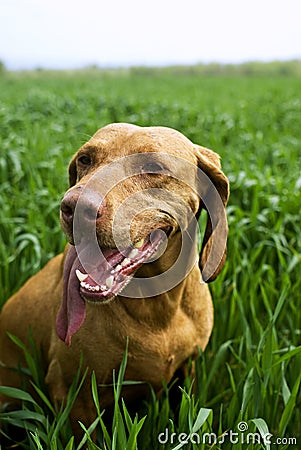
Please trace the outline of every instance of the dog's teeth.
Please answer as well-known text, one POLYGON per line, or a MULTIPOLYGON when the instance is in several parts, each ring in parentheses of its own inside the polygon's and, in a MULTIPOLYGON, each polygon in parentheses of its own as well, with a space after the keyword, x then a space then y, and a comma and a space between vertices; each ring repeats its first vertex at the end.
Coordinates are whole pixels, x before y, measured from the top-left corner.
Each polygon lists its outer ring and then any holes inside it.
MULTIPOLYGON (((118 271, 122 269, 122 265, 120 264, 119 263, 116 267, 117 272, 118 271)), ((125 259, 126 259, 126 258, 125 257, 125 259)))
MULTIPOLYGON (((127 265, 131 262, 129 258, 123 258, 125 259, 121 262, 120 267, 121 268, 127 265)), ((121 269, 118 269, 119 265, 115 268, 119 270, 121 269)))
POLYGON ((88 274, 84 274, 79 270, 77 268, 75 272, 77 277, 80 282, 84 282, 88 277, 88 274))
POLYGON ((128 258, 135 258, 133 257, 137 256, 138 252, 138 249, 137 248, 133 248, 128 256, 128 258))
POLYGON ((142 237, 142 239, 135 243, 134 246, 136 248, 140 248, 142 247, 144 243, 144 239, 142 237))
POLYGON ((111 274, 106 280, 106 284, 108 288, 111 288, 113 284, 114 278, 113 274, 112 276, 111 274))
POLYGON ((83 281, 80 283, 81 287, 82 287, 90 291, 95 292, 103 291, 107 290, 107 287, 103 285, 101 286, 98 285, 92 286, 90 284, 83 281))

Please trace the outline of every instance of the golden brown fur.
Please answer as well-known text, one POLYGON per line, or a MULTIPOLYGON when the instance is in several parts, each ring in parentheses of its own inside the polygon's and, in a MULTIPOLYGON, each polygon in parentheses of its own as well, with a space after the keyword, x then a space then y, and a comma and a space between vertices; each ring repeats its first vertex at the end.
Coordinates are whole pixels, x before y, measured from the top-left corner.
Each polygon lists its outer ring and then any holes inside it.
MULTIPOLYGON (((95 417, 89 379, 93 369, 99 384, 112 383, 112 370, 119 367, 125 348, 127 337, 129 342, 129 350, 126 379, 141 380, 151 383, 156 391, 160 391, 163 379, 169 382, 177 370, 184 367, 188 359, 197 355, 199 347, 205 350, 213 325, 213 310, 211 297, 207 284, 200 282, 200 267, 196 263, 187 276, 175 287, 152 298, 127 298, 119 295, 110 302, 101 305, 87 302, 85 322, 72 338, 71 346, 67 346, 56 334, 55 320, 62 301, 64 259, 70 243, 64 253, 54 258, 38 273, 31 278, 4 306, 0 318, 0 385, 20 386, 19 375, 9 368, 25 363, 20 352, 7 336, 8 331, 26 343, 30 326, 37 346, 42 346, 46 362, 46 380, 52 399, 59 404, 64 400, 78 367, 81 351, 83 356, 83 367, 89 367, 89 374, 71 414, 75 432, 79 434, 76 424, 79 419, 88 426, 95 417)), ((163 153, 186 161, 205 172, 217 189, 225 206, 228 196, 228 182, 220 168, 219 158, 214 152, 193 144, 181 134, 173 130, 161 127, 142 128, 126 124, 113 124, 99 130, 79 151, 71 161, 69 170, 70 188, 65 197, 76 201, 77 187, 86 185, 99 168, 119 158, 132 154, 150 152, 163 153), (79 163, 79 155, 90 155, 92 163, 88 166, 79 163)), ((105 247, 115 246, 111 231, 113 218, 119 206, 127 197, 140 189, 137 182, 129 179, 118 184, 106 195, 96 227, 98 242, 105 247)), ((163 272, 174 263, 181 244, 179 231, 169 217, 168 225, 174 227, 169 237, 167 250, 160 258, 152 263, 143 265, 137 272, 138 276, 150 277, 163 272)), ((157 185, 181 197, 197 216, 204 206, 193 190, 182 182, 163 176, 157 177, 157 185)), ((130 234, 133 242, 137 242, 166 220, 158 211, 148 210, 137 215, 132 222, 130 234)), ((210 251, 212 229, 208 225, 205 235, 200 263, 202 269, 210 251)), ((130 401, 147 392, 146 384, 126 389, 125 394, 126 400, 130 401)), ((112 390, 100 388, 101 405, 105 408, 112 404, 112 390)), ((62 220, 63 228, 71 244, 73 238, 71 228, 62 220)), ((224 255, 210 280, 216 277, 224 262, 224 255)), ((197 259, 197 244, 192 248, 197 259)), ((143 201, 151 201, 146 195, 143 201)))

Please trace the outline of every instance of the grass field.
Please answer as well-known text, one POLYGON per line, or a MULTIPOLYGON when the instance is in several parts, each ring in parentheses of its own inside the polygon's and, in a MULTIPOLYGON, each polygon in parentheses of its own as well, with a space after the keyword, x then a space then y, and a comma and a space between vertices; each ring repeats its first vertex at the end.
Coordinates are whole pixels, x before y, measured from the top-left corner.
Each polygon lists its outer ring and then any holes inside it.
MULTIPOLYGON (((195 394, 189 393, 189 380, 182 394, 182 400, 176 412, 170 408, 168 392, 159 400, 153 399, 138 419, 129 418, 126 407, 116 403, 114 424, 107 431, 98 425, 102 435, 97 446, 88 442, 90 449, 146 450, 157 449, 281 449, 300 448, 301 436, 300 386, 301 378, 301 193, 301 77, 259 77, 227 76, 206 77, 195 74, 162 72, 118 71, 109 73, 92 70, 73 73, 38 72, 23 74, 3 73, 0 78, 0 208, 0 276, 1 304, 47 261, 64 248, 65 240, 59 224, 59 204, 67 185, 67 165, 73 153, 100 127, 111 122, 129 122, 141 125, 163 125, 178 129, 195 142, 213 149, 222 155, 223 168, 231 183, 231 194, 228 210, 229 227, 228 258, 223 272, 211 286, 215 307, 215 326, 209 345, 197 364, 199 383, 195 394), (219 436, 220 443, 197 442, 196 432, 201 436, 207 431, 219 436), (273 435, 271 441, 247 442, 247 432, 273 435), (169 442, 158 442, 158 437, 168 427, 169 442), (237 434, 235 443, 231 442, 230 431, 237 434), (189 435, 185 444, 180 432, 189 435), (221 436, 227 432, 223 445, 221 436)), ((29 430, 22 446, 28 449, 73 449, 72 440, 64 413, 55 413, 42 395, 39 406, 24 395, 23 413, 9 419, 29 430)))

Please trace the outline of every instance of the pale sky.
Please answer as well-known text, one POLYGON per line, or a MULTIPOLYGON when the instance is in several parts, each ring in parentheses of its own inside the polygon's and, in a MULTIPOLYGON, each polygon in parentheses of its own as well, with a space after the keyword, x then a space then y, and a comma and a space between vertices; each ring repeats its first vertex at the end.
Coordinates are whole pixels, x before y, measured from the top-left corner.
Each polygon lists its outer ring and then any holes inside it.
POLYGON ((232 63, 259 60, 292 59, 301 58, 301 0, 170 0, 111 0, 107 1, 101 0, 0 0, 0 59, 10 69, 37 68, 75 68, 93 64, 101 66, 190 64, 201 62, 213 62, 232 63))

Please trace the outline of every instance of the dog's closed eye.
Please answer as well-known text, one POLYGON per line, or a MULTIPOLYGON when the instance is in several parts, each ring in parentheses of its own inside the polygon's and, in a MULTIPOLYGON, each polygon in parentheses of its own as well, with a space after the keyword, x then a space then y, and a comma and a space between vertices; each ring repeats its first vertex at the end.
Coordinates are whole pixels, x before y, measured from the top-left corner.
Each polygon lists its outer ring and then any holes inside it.
POLYGON ((148 162, 142 166, 141 171, 142 174, 163 173, 167 172, 166 171, 165 167, 161 164, 155 161, 150 161, 152 162, 148 162))
POLYGON ((84 154, 80 156, 79 156, 77 161, 80 166, 84 166, 86 167, 91 165, 92 161, 91 157, 88 155, 84 154))

